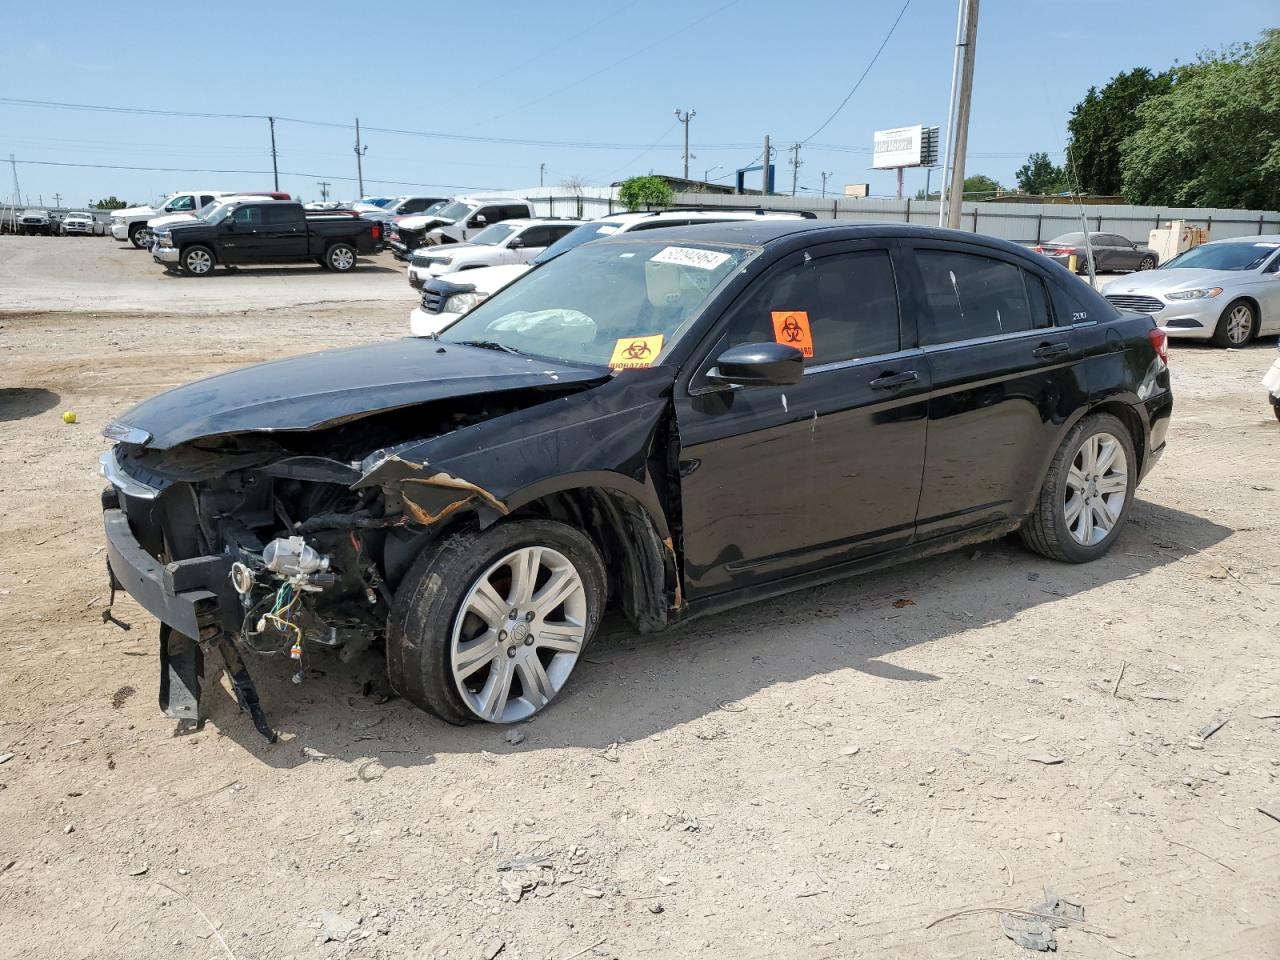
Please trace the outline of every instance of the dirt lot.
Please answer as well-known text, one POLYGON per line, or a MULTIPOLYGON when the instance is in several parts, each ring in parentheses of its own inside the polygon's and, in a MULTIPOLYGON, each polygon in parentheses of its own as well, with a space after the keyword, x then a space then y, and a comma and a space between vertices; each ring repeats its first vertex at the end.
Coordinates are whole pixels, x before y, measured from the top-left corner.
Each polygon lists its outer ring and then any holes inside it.
POLYGON ((207 691, 208 727, 184 737, 157 711, 156 625, 126 598, 115 608, 131 632, 101 623, 105 593, 96 465, 105 420, 160 388, 264 358, 402 334, 413 297, 389 257, 344 278, 305 268, 176 280, 113 240, 0 239, 0 784, 0 957, 127 958, 384 958, 805 957, 1015 958, 1030 955, 1003 936, 994 912, 953 913, 993 905, 1032 908, 1049 888, 1083 904, 1085 921, 1057 933, 1062 957, 1280 958, 1280 825, 1256 808, 1280 812, 1280 432, 1257 381, 1275 353, 1271 342, 1232 352, 1174 346, 1176 410, 1167 456, 1141 491, 1124 537, 1105 560, 1083 568, 1054 564, 1005 541, 741 609, 647 640, 611 623, 561 701, 511 746, 497 727, 450 728, 398 701, 363 695, 380 666, 372 656, 349 671, 330 658, 296 687, 284 662, 251 663, 282 742, 265 745, 221 684, 207 691), (345 942, 325 941, 324 911, 359 924, 345 942), (77 258, 47 256, 75 244, 77 258))

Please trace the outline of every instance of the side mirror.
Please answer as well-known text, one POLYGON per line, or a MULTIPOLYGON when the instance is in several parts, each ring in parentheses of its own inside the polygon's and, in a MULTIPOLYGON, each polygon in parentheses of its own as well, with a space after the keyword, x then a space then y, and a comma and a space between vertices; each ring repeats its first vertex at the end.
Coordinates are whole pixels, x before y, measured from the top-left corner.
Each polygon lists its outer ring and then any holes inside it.
POLYGON ((803 376, 804 354, 796 347, 771 342, 743 344, 729 348, 717 358, 716 363, 707 374, 707 379, 713 383, 745 386, 790 385, 799 382, 803 376))
POLYGON ((480 227, 486 226, 488 222, 486 218, 481 215, 476 215, 471 222, 471 226, 480 227))
POLYGON ((520 249, 525 247, 525 241, 520 237, 515 237, 508 244, 508 249, 520 249))

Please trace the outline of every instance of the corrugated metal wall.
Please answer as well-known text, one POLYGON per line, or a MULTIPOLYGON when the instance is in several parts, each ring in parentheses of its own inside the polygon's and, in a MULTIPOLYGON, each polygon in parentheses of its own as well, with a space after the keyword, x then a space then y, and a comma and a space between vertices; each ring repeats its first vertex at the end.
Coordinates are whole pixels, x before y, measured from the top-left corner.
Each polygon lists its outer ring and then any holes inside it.
MULTIPOLYGON (((1082 208, 1090 231, 1120 234, 1135 242, 1147 243, 1151 229, 1176 218, 1207 229, 1211 240, 1262 234, 1280 234, 1280 212, 1270 211, 1116 205, 1086 205, 1082 208)), ((776 210, 800 210, 814 212, 819 218, 894 222, 936 227, 939 202, 874 198, 858 199, 775 196, 766 197, 684 193, 675 196, 677 206, 768 208, 776 210)), ((967 202, 962 205, 961 229, 1028 244, 1049 240, 1062 234, 1081 231, 1080 208, 1071 205, 967 202)), ((577 191, 550 187, 500 192, 529 199, 540 216, 593 218, 622 211, 614 190, 602 188, 577 191)))

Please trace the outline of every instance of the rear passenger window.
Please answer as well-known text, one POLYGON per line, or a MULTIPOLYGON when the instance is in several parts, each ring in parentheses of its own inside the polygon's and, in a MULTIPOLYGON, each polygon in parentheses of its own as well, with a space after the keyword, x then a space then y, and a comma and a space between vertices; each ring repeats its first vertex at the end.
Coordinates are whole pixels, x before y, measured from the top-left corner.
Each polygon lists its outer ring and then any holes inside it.
POLYGON ((1094 322, 1105 318, 1092 315, 1090 309, 1077 298, 1056 283, 1050 285, 1054 313, 1057 326, 1069 326, 1077 323, 1094 322))
POLYGON ((898 300, 894 274, 887 250, 874 250, 831 255, 785 268, 764 278, 753 289, 730 321, 726 345, 774 341, 812 349, 806 367, 895 352, 900 345, 898 300))
POLYGON ((550 244, 550 231, 548 227, 536 226, 529 228, 522 233, 520 237, 526 247, 544 247, 550 244))
POLYGON ((916 255, 924 281, 924 291, 929 309, 924 319, 921 340, 923 344, 937 344, 975 339, 1025 331, 1049 325, 1049 317, 1044 305, 1042 287, 1038 305, 1034 306, 1027 282, 1035 280, 1014 264, 980 255, 938 250, 918 250, 916 255))
POLYGON ((508 205, 496 209, 496 218, 491 218, 490 223, 495 219, 500 220, 516 219, 531 216, 530 211, 523 205, 508 205))
POLYGON ((301 220, 297 208, 289 204, 272 204, 261 207, 263 223, 271 225, 291 225, 301 220))

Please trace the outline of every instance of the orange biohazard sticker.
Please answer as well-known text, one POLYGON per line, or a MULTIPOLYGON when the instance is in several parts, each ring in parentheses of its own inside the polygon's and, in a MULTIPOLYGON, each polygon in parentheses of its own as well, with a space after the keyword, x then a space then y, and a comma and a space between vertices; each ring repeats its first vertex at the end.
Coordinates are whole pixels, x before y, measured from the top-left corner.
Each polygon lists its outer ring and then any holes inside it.
POLYGON ((617 339, 609 364, 610 369, 618 370, 650 367, 661 351, 664 337, 662 334, 649 336, 617 339))
POLYGON ((807 311, 772 311, 771 316, 776 342, 800 349, 805 358, 812 358, 814 354, 813 343, 807 311))

